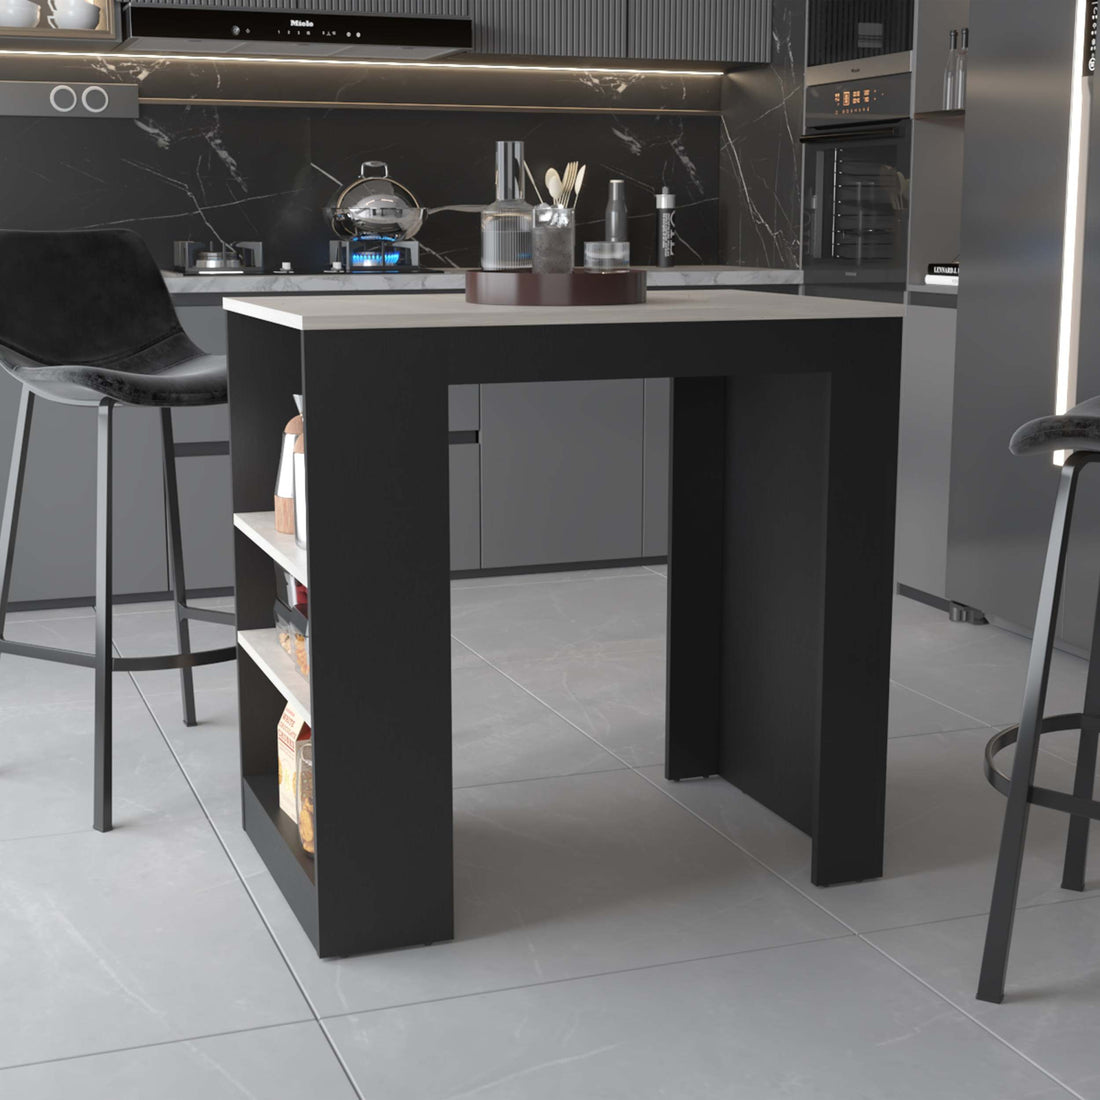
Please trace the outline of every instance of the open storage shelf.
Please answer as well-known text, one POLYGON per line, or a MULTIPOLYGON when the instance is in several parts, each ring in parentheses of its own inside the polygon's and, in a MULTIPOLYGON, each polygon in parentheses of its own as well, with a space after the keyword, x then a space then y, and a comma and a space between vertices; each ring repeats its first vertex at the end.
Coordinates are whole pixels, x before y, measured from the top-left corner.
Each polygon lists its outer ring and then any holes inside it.
POLYGON ((275 629, 258 629, 238 632, 238 643, 282 696, 307 723, 312 726, 312 702, 310 684, 300 673, 296 663, 282 648, 275 629))
MULTIPOLYGON (((237 624, 242 816, 244 829, 320 957, 347 956, 447 940, 453 938, 453 841, 449 651, 447 641, 448 551, 446 507, 413 509, 411 539, 431 545, 439 568, 409 597, 402 555, 380 550, 361 532, 374 495, 404 491, 380 472, 391 459, 390 448, 363 417, 380 381, 326 346, 326 339, 231 313, 227 316, 237 624), (278 810, 277 726, 288 701, 312 727, 316 857, 311 861, 299 844, 295 825, 278 810), (313 412, 306 466, 308 554, 275 528, 272 491, 287 422, 297 394, 313 412), (308 682, 279 644, 273 616, 279 568, 309 586, 310 672, 308 682), (361 431, 348 455, 343 443, 361 431), (443 630, 423 630, 424 617, 443 630)), ((434 391, 442 429, 424 429, 433 438, 446 439, 446 387, 434 391)), ((446 502, 446 463, 441 464, 440 502, 446 502)))
POLYGON ((234 526, 276 563, 288 571, 304 584, 308 584, 308 556, 306 551, 298 546, 293 535, 277 532, 275 525, 275 512, 265 512, 239 513, 234 515, 234 526))

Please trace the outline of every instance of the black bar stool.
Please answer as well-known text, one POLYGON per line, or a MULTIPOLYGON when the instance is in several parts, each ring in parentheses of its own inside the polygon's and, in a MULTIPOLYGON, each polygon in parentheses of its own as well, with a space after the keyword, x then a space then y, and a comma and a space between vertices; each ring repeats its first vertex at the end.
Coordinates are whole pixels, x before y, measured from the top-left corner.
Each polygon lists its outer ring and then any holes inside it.
POLYGON ((985 773, 991 784, 1008 798, 978 990, 978 999, 998 1003, 1002 1002, 1030 808, 1033 803, 1070 814, 1062 888, 1083 891, 1090 821, 1100 819, 1100 802, 1093 799, 1100 717, 1100 602, 1094 621, 1092 647, 1082 713, 1043 717, 1075 496, 1080 473, 1086 465, 1100 460, 1100 397, 1094 397, 1060 416, 1041 417, 1022 426, 1013 436, 1009 448, 1017 455, 1049 454, 1059 451, 1073 451, 1062 469, 1039 598, 1020 723, 994 736, 985 747, 985 773), (1040 736, 1055 730, 1081 730, 1073 795, 1034 786, 1040 736), (1017 746, 1010 778, 996 768, 995 755, 1014 742, 1017 746))
POLYGON ((193 619, 233 625, 234 614, 188 607, 186 597, 171 408, 221 404, 227 400, 225 357, 206 355, 184 334, 155 261, 138 235, 125 229, 60 233, 0 231, 0 365, 23 385, 0 533, 0 652, 95 669, 94 827, 103 832, 112 828, 112 672, 180 669, 184 723, 196 724, 192 668, 235 659, 236 646, 191 653, 188 622, 193 619), (91 654, 9 641, 3 638, 30 431, 36 398, 98 408, 96 578, 96 649, 91 654), (179 653, 165 656, 122 658, 112 656, 112 411, 117 404, 160 409, 169 556, 179 653))

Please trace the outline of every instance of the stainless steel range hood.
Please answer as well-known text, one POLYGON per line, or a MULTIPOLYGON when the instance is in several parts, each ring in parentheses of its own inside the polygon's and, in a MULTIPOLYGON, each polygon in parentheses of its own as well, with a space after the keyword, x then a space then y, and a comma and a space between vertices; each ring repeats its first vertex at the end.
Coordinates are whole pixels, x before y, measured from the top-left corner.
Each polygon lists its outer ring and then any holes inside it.
POLYGON ((472 22, 468 19, 429 17, 403 17, 295 11, 218 10, 129 4, 123 9, 123 40, 115 52, 153 54, 370 59, 416 61, 442 57, 472 48, 472 22))

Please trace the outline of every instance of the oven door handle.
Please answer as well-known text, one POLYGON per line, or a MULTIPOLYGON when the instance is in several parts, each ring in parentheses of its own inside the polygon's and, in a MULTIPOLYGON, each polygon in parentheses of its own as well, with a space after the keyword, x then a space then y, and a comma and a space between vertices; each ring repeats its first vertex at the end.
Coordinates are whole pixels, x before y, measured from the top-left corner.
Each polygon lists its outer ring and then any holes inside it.
POLYGON ((895 138, 899 136, 899 127, 895 125, 890 125, 881 127, 847 131, 839 130, 834 130, 826 132, 801 135, 799 141, 804 144, 848 142, 875 140, 883 138, 895 138))

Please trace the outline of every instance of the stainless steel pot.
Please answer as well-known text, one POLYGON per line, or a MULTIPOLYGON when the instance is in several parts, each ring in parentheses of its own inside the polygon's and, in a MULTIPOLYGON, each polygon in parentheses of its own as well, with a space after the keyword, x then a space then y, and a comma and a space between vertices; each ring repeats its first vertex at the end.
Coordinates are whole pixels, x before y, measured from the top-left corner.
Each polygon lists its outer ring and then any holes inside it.
POLYGON ((350 239, 368 237, 397 241, 413 240, 429 214, 446 210, 465 212, 481 212, 481 205, 454 205, 424 209, 409 189, 391 177, 387 163, 379 161, 362 162, 359 178, 339 191, 324 209, 333 229, 338 236, 350 239), (381 175, 367 175, 370 169, 381 169, 381 175))
POLYGON ((413 193, 390 176, 388 164, 378 161, 367 161, 360 166, 360 178, 342 189, 333 199, 326 211, 334 231, 342 237, 351 238, 368 236, 400 241, 413 239, 421 227, 426 214, 413 193), (370 169, 382 169, 381 174, 367 175, 370 169))

